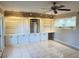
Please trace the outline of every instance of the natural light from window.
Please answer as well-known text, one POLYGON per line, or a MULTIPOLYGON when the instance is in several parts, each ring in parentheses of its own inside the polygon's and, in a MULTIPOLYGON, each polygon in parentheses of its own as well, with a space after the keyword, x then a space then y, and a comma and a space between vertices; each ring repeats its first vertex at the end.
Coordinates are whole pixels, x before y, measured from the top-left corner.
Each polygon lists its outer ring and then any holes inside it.
POLYGON ((72 16, 74 17, 65 18, 59 19, 55 19, 54 27, 57 28, 76 28, 76 16, 72 16))

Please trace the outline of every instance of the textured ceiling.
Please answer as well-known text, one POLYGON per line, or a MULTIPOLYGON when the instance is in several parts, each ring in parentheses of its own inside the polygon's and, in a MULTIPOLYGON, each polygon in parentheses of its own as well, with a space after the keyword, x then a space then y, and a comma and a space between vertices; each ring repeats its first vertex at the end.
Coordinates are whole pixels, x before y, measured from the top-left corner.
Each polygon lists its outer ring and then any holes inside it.
MULTIPOLYGON (((19 11, 30 12, 34 12, 43 13, 49 10, 52 5, 53 1, 0 1, 0 5, 2 5, 3 6, 5 10, 15 11, 19 11), (42 8, 47 8, 45 9, 40 9, 42 8)), ((58 14, 69 13, 70 12, 79 11, 79 2, 77 1, 66 1, 68 2, 64 1, 57 1, 58 4, 56 5, 65 5, 65 8, 68 8, 72 10, 70 11, 65 11, 67 12, 63 11, 58 11, 58 14)), ((53 14, 53 11, 49 12, 46 13, 48 14, 53 14)))

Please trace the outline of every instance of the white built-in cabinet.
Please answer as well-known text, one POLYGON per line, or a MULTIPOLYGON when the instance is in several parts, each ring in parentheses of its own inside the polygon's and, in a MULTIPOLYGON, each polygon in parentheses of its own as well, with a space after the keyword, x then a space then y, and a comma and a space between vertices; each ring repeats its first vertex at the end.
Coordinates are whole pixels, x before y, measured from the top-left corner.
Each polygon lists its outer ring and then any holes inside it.
POLYGON ((6 45, 11 45, 24 44, 28 44, 29 42, 29 38, 28 40, 29 37, 29 32, 30 34, 29 30, 30 32, 29 25, 29 20, 27 18, 13 17, 6 17, 4 23, 5 21, 5 35, 6 45))
POLYGON ((24 44, 29 44, 29 35, 28 34, 26 35, 18 35, 17 38, 17 44, 21 44, 19 45, 24 44))
MULTIPOLYGON (((35 19, 39 19, 40 23, 39 26, 40 24, 40 29, 39 27, 40 31, 37 33, 30 33, 30 19, 32 19, 32 17, 5 17, 5 22, 4 20, 5 26, 5 37, 6 45, 16 45, 20 44, 18 45, 27 44, 43 41, 48 40, 48 33, 51 32, 52 28, 51 25, 52 27, 52 21, 50 21, 54 19, 46 19, 46 20, 41 18, 37 18, 35 19)), ((33 17, 33 19, 34 19, 34 18, 33 17)))
POLYGON ((41 41, 45 41, 48 40, 48 33, 41 33, 40 38, 41 36, 41 41))
POLYGON ((38 33, 34 33, 30 34, 29 40, 31 43, 34 42, 40 42, 40 34, 38 33))
POLYGON ((16 45, 17 43, 17 35, 7 35, 6 34, 5 39, 7 45, 16 45))
POLYGON ((43 18, 39 20, 41 21, 40 22, 41 30, 40 28, 41 32, 42 33, 48 33, 52 32, 53 28, 52 29, 53 25, 53 19, 43 18))
POLYGON ((43 18, 41 19, 40 20, 40 28, 41 26, 40 31, 41 31, 40 36, 41 41, 47 41, 48 39, 48 33, 53 32, 53 21, 55 20, 51 19, 43 18))

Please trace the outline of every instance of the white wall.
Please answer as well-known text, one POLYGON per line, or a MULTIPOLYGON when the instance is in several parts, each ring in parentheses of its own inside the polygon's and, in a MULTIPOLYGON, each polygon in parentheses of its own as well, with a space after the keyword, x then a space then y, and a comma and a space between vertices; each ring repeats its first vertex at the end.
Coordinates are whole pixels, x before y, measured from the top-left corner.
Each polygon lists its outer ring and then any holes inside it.
POLYGON ((77 23, 76 26, 77 24, 76 30, 68 29, 64 29, 56 30, 55 35, 55 40, 63 43, 69 45, 73 47, 79 48, 79 19, 78 15, 79 16, 75 11, 74 13, 70 13, 63 15, 59 15, 54 18, 58 18, 67 17, 73 16, 77 16, 77 23))

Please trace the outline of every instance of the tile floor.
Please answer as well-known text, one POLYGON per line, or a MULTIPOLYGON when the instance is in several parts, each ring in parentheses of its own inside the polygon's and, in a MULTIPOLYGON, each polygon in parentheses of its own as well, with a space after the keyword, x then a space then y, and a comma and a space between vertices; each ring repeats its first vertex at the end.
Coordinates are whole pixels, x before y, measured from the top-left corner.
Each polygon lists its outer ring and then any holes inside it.
POLYGON ((6 47, 2 57, 5 58, 79 58, 79 51, 76 50, 68 47, 57 42, 53 41, 49 40, 51 41, 45 41, 34 43, 28 45, 24 45, 12 46, 8 46, 6 47))

